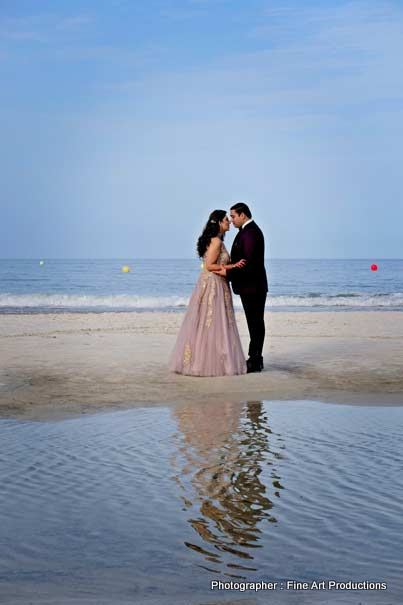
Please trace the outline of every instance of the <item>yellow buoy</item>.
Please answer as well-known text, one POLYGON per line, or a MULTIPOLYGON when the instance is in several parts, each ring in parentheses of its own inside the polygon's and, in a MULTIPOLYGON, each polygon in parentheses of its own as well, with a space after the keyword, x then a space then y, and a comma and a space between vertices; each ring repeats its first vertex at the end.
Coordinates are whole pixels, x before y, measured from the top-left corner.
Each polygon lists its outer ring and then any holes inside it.
POLYGON ((124 273, 129 273, 131 270, 129 266, 126 265, 122 267, 121 271, 124 273))

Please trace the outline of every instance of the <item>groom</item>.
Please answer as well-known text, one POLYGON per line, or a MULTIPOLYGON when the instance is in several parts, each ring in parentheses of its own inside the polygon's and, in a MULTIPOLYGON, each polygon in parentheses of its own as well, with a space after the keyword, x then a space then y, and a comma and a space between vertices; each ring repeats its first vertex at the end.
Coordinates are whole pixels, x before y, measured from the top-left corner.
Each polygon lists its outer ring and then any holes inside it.
POLYGON ((230 217, 233 224, 239 231, 233 243, 231 251, 231 263, 235 263, 243 259, 247 260, 245 266, 228 270, 226 275, 232 284, 233 293, 240 295, 248 326, 250 338, 249 351, 249 358, 247 362, 247 373, 260 372, 263 368, 263 361, 262 352, 265 335, 264 310, 268 288, 264 260, 264 237, 262 231, 253 220, 249 207, 244 203, 240 202, 232 206, 230 210, 230 217))

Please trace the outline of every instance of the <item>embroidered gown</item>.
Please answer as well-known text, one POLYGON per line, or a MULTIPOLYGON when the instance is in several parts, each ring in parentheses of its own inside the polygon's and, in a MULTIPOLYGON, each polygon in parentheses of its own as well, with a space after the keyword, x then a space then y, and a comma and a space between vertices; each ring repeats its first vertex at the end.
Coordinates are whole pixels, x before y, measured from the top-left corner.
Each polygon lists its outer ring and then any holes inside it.
MULTIPOLYGON (((226 278, 210 272, 203 268, 191 297, 188 308, 178 335, 176 344, 171 356, 169 367, 171 371, 185 375, 200 376, 218 376, 242 374, 246 373, 246 364, 235 319, 231 291, 226 278)), ((217 263, 226 265, 229 261, 229 255, 223 243, 217 263)))

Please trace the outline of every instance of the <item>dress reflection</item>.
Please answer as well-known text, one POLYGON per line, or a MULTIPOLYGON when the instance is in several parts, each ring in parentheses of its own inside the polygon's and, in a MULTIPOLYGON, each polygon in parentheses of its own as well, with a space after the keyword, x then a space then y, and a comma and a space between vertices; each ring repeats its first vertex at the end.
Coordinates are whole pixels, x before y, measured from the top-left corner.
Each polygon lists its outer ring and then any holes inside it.
POLYGON ((180 487, 185 510, 190 513, 188 521, 201 540, 194 543, 185 542, 186 546, 200 553, 210 565, 200 565, 210 571, 241 578, 241 570, 258 571, 254 564, 254 550, 261 547, 262 527, 263 522, 277 523, 272 510, 274 498, 279 497, 282 486, 275 467, 281 457, 279 438, 272 434, 262 402, 253 401, 245 404, 229 402, 178 406, 173 411, 179 430, 177 436, 179 452, 174 462, 176 472, 174 478, 180 487))

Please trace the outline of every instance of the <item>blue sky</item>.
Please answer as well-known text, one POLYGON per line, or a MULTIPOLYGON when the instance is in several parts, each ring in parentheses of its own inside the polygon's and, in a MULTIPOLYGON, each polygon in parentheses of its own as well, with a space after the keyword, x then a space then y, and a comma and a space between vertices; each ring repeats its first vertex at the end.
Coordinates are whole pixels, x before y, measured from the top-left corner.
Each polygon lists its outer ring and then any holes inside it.
POLYGON ((397 1, 161 0, 2 0, 0 6, 0 116, 1 202, 0 257, 25 258, 193 257, 196 239, 211 209, 228 207, 232 201, 247 200, 266 235, 269 257, 348 257, 369 258, 403 257, 401 227, 403 220, 401 164, 403 153, 403 2, 397 1))

